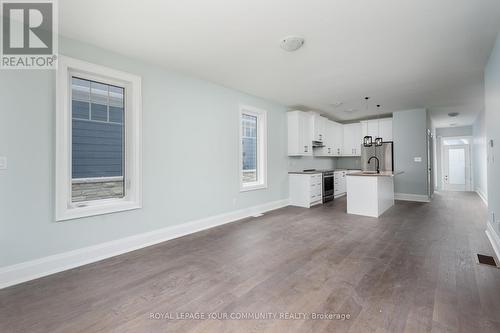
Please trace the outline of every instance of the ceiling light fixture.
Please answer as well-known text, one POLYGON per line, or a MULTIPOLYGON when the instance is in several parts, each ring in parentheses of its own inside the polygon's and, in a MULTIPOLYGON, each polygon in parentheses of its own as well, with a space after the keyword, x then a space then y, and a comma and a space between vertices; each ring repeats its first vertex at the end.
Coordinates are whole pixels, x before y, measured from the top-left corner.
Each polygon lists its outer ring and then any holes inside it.
MULTIPOLYGON (((377 112, 377 118, 378 128, 378 132, 379 136, 375 139, 375 146, 382 146, 383 142, 383 138, 381 137, 380 136, 380 125, 379 116, 379 112, 377 112)), ((381 106, 379 103, 377 106, 377 110, 379 110, 381 106)))
MULTIPOLYGON (((373 144, 373 140, 372 136, 368 135, 365 135, 363 139, 363 146, 366 147, 371 147, 373 144)), ((366 102, 366 110, 368 113, 368 101, 370 97, 369 98, 368 96, 364 98, 366 102)))
POLYGON ((458 124, 456 123, 450 123, 451 128, 452 127, 454 127, 458 124))
POLYGON ((452 117, 456 117, 460 114, 457 112, 452 112, 447 114, 449 115, 447 116, 452 117))
POLYGON ((282 38, 280 41, 280 47, 284 50, 290 52, 296 51, 297 50, 302 47, 305 41, 304 38, 297 36, 289 36, 282 38))

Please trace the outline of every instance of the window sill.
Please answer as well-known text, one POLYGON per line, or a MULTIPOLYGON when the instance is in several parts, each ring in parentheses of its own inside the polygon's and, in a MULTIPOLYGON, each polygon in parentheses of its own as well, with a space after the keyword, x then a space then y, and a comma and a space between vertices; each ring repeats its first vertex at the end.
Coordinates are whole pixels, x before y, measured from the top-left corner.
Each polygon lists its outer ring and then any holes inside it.
POLYGON ((240 192, 245 192, 252 191, 256 190, 267 189, 267 184, 258 184, 254 185, 249 185, 243 186, 240 188, 240 192))
POLYGON ((82 218, 107 214, 115 213, 132 210, 139 209, 143 208, 141 202, 129 201, 121 201, 117 202, 95 205, 91 205, 83 207, 79 207, 69 208, 63 210, 56 215, 56 221, 63 221, 82 218))

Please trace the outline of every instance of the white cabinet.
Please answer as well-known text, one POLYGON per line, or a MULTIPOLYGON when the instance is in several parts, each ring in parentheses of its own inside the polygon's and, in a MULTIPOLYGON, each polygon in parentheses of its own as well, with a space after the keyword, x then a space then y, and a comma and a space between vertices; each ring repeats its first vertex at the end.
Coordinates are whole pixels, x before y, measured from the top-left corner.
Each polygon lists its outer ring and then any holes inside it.
POLYGON ((360 123, 346 124, 345 125, 331 121, 315 112, 293 111, 287 112, 288 128, 288 156, 329 156, 333 157, 338 156, 360 156, 362 143, 364 135, 372 135, 373 139, 380 133, 385 141, 392 141, 392 118, 376 120, 376 123, 372 121, 364 121, 360 123), (314 140, 322 143, 323 147, 313 148, 312 144, 314 140))
POLYGON ((343 125, 335 122, 331 122, 331 126, 330 133, 332 140, 332 148, 333 156, 341 156, 343 152, 343 133, 344 133, 343 129, 343 125))
POLYGON ((335 171, 334 174, 334 196, 337 197, 344 195, 346 192, 346 176, 347 172, 345 171, 335 171))
POLYGON ((342 135, 342 129, 341 125, 335 122, 326 119, 325 126, 325 134, 323 142, 324 146, 319 148, 314 148, 314 156, 339 156, 341 152, 341 141, 339 142, 338 138, 340 133, 340 139, 342 135))
POLYGON ((306 174, 298 173, 296 174, 289 174, 290 205, 304 207, 308 208, 314 205, 322 203, 322 173, 306 174))
POLYGON ((312 145, 311 120, 311 116, 309 113, 301 111, 291 111, 287 112, 288 130, 288 156, 312 156, 313 152, 312 145))
POLYGON ((344 195, 347 193, 347 185, 346 187, 347 182, 346 182, 348 174, 357 172, 361 172, 361 170, 340 170, 334 172, 334 196, 337 197, 344 195))
POLYGON ((311 123, 312 141, 325 142, 326 138, 326 132, 328 118, 322 117, 319 113, 315 112, 308 112, 311 116, 311 123))
POLYGON ((389 141, 393 141, 393 135, 392 118, 385 118, 379 120, 379 136, 382 137, 382 138, 384 142, 389 141))
POLYGON ((343 125, 343 156, 360 156, 361 153, 362 135, 361 123, 355 123, 343 125))
POLYGON ((382 138, 384 142, 387 141, 393 141, 392 118, 382 118, 384 119, 379 119, 363 121, 361 122, 362 132, 362 137, 367 136, 372 136, 373 140, 378 137, 382 138))

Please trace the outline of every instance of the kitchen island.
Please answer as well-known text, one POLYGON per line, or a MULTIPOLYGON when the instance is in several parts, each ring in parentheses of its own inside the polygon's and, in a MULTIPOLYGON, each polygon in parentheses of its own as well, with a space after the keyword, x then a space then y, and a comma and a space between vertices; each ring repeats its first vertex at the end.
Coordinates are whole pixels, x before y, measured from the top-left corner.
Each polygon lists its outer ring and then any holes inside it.
POLYGON ((391 171, 381 171, 380 173, 366 172, 359 172, 348 174, 346 182, 347 190, 347 214, 353 214, 374 217, 379 217, 388 209, 394 205, 394 173, 391 171))

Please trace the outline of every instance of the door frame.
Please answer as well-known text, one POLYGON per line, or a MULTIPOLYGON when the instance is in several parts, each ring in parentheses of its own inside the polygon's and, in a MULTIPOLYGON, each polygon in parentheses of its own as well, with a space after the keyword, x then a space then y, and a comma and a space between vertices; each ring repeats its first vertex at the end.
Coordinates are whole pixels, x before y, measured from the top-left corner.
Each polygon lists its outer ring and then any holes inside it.
MULTIPOLYGON (((473 153, 472 149, 473 145, 473 136, 451 136, 449 137, 440 137, 440 166, 441 172, 439 181, 441 190, 445 190, 444 176, 445 172, 445 149, 444 140, 451 139, 469 139, 469 145, 463 145, 469 147, 468 155, 469 153, 469 186, 466 185, 465 191, 473 191, 474 188, 473 165, 472 161, 473 157, 473 153)), ((453 191, 452 189, 448 191, 453 191)))

